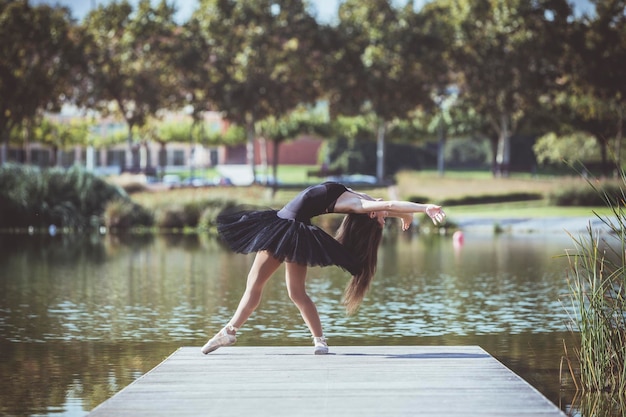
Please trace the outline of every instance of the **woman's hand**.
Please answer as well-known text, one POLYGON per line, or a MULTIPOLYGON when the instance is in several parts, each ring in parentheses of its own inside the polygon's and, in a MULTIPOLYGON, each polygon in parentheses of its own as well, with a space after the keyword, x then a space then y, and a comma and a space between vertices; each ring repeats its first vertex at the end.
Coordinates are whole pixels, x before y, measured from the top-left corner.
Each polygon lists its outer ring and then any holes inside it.
POLYGON ((373 219, 376 218, 381 227, 384 227, 385 223, 385 218, 389 216, 387 211, 380 211, 376 212, 371 212, 369 217, 373 219))
POLYGON ((425 210, 425 212, 431 219, 435 225, 444 221, 446 216, 444 212, 441 207, 441 206, 434 205, 432 204, 428 204, 425 210))

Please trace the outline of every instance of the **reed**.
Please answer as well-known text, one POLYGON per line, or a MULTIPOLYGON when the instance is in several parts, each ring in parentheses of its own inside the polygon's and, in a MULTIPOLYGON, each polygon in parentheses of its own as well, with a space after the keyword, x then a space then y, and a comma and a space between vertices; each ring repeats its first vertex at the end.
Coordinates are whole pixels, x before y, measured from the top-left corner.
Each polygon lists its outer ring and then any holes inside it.
POLYGON ((572 306, 574 329, 578 334, 581 345, 574 350, 580 366, 579 375, 574 375, 576 386, 586 392, 626 393, 626 216, 623 211, 626 200, 624 192, 626 180, 622 175, 622 185, 618 194, 609 193, 590 182, 591 187, 596 191, 611 210, 611 215, 598 217, 610 230, 609 234, 596 232, 589 226, 586 234, 577 237, 571 236, 575 247, 574 254, 568 254, 570 267, 568 277, 572 306))

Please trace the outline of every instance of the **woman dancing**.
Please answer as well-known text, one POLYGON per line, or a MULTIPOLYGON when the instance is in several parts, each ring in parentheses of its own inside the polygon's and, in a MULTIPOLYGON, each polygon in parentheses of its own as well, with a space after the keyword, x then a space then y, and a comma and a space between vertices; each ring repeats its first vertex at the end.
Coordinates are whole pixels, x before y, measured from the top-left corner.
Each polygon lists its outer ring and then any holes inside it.
POLYGON ((320 266, 337 265, 350 273, 352 277, 345 290, 343 302, 349 315, 357 310, 367 291, 376 269, 378 247, 382 237, 382 229, 387 217, 399 218, 405 231, 411 226, 414 213, 426 213, 436 225, 446 218, 441 206, 403 201, 384 201, 352 190, 339 183, 327 182, 305 189, 280 210, 248 210, 220 214, 217 219, 219 235, 233 251, 246 254, 255 252, 256 256, 247 278, 246 288, 236 311, 226 326, 202 347, 202 353, 207 354, 221 347, 232 345, 236 342, 236 333, 259 305, 265 284, 281 264, 285 263, 287 289, 290 298, 298 308, 313 337, 315 354, 327 354, 329 349, 323 331, 317 308, 306 292, 305 283, 307 266, 320 266), (334 238, 315 225, 311 225, 311 218, 326 213, 341 213, 346 214, 334 238))

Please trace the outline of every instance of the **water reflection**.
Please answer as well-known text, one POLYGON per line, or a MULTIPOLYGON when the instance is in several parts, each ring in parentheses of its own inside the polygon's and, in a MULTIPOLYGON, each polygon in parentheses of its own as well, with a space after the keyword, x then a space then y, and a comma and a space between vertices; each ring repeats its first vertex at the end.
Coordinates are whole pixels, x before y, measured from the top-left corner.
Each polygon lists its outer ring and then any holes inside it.
MULTIPOLYGON (((19 415, 82 415, 158 363, 181 345, 200 345, 226 322, 238 304, 253 257, 232 254, 206 236, 139 236, 77 237, 73 236, 0 236, 0 349, 1 355, 0 414, 19 415)), ((566 325, 567 315, 559 300, 568 290, 565 280, 566 258, 556 258, 572 245, 567 237, 531 235, 515 236, 466 236, 464 245, 456 250, 450 238, 389 234, 380 250, 378 275, 358 315, 347 318, 339 302, 348 276, 337 268, 311 268, 308 282, 332 345, 420 344, 478 344, 517 371, 557 404, 562 400, 557 378, 563 338, 569 338, 566 325)), ((242 330, 239 345, 309 345, 308 331, 286 293, 281 268, 266 289, 261 307, 242 330)))

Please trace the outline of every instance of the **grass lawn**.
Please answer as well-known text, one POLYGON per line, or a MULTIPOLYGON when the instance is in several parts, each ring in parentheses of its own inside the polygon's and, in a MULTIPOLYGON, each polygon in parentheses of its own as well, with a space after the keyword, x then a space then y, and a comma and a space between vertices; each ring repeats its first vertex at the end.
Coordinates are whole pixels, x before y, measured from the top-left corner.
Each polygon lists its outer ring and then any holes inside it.
MULTIPOLYGON (((489 196, 516 193, 537 193, 543 195, 545 199, 540 200, 510 203, 487 204, 445 207, 449 217, 460 216, 469 216, 499 218, 522 218, 592 216, 594 211, 601 215, 611 214, 610 208, 602 207, 555 207, 548 204, 548 196, 553 192, 570 187, 590 187, 584 179, 575 177, 533 177, 528 174, 514 175, 508 178, 493 178, 489 172, 480 171, 472 172, 448 172, 441 178, 435 171, 406 171, 396 174, 397 185, 389 188, 357 189, 373 196, 388 199, 412 199, 436 203, 441 200, 469 196, 489 196)), ((179 206, 188 202, 216 199, 234 200, 240 203, 279 208, 293 197, 300 189, 279 189, 275 195, 270 189, 260 186, 226 187, 189 188, 152 192, 140 192, 132 195, 133 200, 149 209, 166 206, 179 206)), ((280 166, 279 171, 279 180, 287 184, 308 184, 322 181, 322 179, 307 178, 306 171, 314 168, 309 166, 280 166)))
POLYGON ((454 218, 454 216, 465 217, 500 218, 536 218, 559 217, 592 217, 596 215, 605 216, 613 215, 613 212, 607 207, 562 207, 550 206, 544 201, 533 201, 529 202, 509 203, 456 206, 445 208, 449 217, 454 218))

